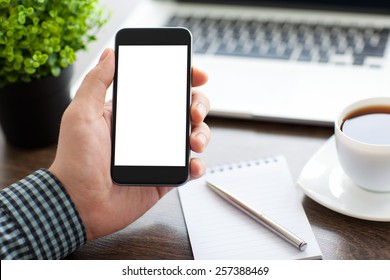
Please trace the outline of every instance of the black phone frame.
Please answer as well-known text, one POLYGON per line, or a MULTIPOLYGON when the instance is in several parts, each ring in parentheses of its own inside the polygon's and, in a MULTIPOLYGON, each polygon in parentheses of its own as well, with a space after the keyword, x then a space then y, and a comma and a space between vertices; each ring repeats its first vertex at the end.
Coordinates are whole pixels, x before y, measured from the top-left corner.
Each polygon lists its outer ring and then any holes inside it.
POLYGON ((114 184, 131 186, 135 185, 140 186, 178 186, 183 184, 189 179, 190 159, 190 145, 189 140, 191 127, 190 114, 192 79, 192 36, 190 31, 185 28, 174 28, 126 28, 118 31, 115 38, 115 53, 116 57, 115 64, 115 69, 118 70, 118 51, 120 45, 187 45, 187 87, 186 91, 187 95, 186 110, 186 133, 185 137, 186 145, 185 166, 121 166, 115 165, 115 142, 117 93, 117 71, 115 71, 113 86, 112 134, 111 157, 111 177, 114 184))

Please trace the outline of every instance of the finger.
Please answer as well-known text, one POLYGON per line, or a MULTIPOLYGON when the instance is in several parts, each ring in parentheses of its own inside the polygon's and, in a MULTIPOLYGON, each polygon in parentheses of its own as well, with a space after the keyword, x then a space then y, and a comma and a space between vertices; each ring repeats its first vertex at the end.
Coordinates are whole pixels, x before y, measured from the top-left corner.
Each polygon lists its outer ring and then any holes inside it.
POLYGON ((204 175, 205 171, 205 164, 203 160, 199 158, 192 158, 190 162, 190 179, 196 179, 204 175))
POLYGON ((208 78, 207 74, 203 71, 195 67, 193 67, 192 70, 192 85, 193 87, 197 87, 202 85, 206 83, 208 79, 208 78))
POLYGON ((191 111, 190 109, 191 115, 191 119, 192 123, 197 124, 201 123, 204 120, 208 113, 210 109, 210 104, 209 100, 206 95, 202 92, 198 90, 193 90, 192 98, 191 111))
POLYGON ((192 150, 197 153, 202 153, 205 149, 207 146, 209 142, 211 133, 210 134, 210 129, 207 124, 203 123, 200 124, 193 127, 190 137, 190 145, 192 150))
POLYGON ((115 68, 115 57, 114 53, 112 49, 106 49, 102 54, 98 63, 86 76, 83 81, 78 90, 75 96, 74 101, 90 106, 95 109, 100 113, 102 113, 104 106, 106 94, 107 90, 111 83, 113 79, 115 68), (91 104, 96 104, 92 107, 91 104))

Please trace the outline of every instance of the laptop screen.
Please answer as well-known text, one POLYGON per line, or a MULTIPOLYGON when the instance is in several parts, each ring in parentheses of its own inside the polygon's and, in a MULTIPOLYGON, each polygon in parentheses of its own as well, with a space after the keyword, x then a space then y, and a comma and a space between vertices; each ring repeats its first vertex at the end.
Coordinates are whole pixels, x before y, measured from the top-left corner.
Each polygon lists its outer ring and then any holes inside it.
POLYGON ((332 10, 340 10, 354 12, 360 11, 361 12, 365 12, 390 13, 390 0, 240 0, 181 0, 179 1, 186 2, 220 3, 219 4, 259 5, 273 7, 280 7, 303 8, 316 8, 332 10))

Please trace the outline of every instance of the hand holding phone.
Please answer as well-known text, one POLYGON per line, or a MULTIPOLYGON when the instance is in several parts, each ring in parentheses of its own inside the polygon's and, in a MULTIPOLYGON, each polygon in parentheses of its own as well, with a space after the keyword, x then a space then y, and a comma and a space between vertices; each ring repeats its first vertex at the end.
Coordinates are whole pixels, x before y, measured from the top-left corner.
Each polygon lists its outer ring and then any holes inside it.
POLYGON ((118 184, 129 185, 178 185, 186 182, 189 172, 189 150, 190 120, 189 111, 191 100, 191 50, 192 38, 190 32, 183 28, 142 28, 140 29, 121 29, 116 36, 116 69, 113 87, 113 120, 111 174, 113 181, 118 184))

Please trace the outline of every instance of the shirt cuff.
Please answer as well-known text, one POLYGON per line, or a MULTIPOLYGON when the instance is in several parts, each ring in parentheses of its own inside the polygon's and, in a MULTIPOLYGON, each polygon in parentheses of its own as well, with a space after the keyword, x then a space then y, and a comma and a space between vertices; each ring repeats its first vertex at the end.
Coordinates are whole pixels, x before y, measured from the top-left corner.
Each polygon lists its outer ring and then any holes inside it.
POLYGON ((70 197, 62 185, 55 176, 45 169, 40 169, 21 180, 4 189, 0 194, 0 203, 5 212, 18 227, 22 238, 26 239, 29 248, 28 253, 24 255, 24 258, 40 259, 59 259, 65 257, 86 242, 86 232, 75 206, 70 197))

